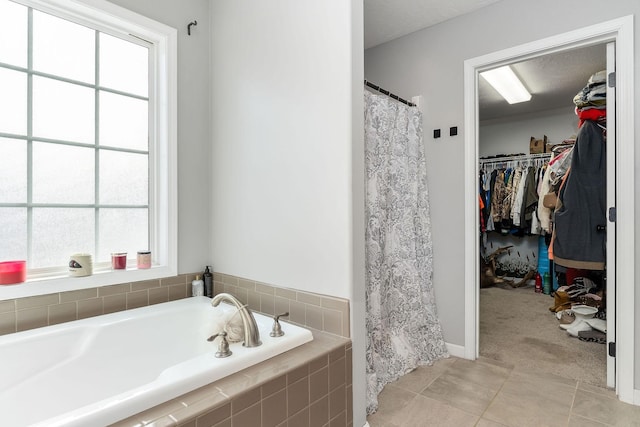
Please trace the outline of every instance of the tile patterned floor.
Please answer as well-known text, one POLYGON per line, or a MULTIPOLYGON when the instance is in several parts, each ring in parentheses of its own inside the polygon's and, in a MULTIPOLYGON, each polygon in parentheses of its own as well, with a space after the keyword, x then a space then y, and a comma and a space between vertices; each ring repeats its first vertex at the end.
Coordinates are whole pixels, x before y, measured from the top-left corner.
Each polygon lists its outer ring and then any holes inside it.
POLYGON ((640 427, 640 408, 620 402, 612 391, 550 374, 538 373, 533 374, 486 358, 471 361, 455 358, 438 361, 431 367, 421 367, 385 387, 379 396, 379 410, 367 419, 370 427, 394 427, 445 426, 458 427, 472 426, 483 427, 586 427, 609 426, 640 427))

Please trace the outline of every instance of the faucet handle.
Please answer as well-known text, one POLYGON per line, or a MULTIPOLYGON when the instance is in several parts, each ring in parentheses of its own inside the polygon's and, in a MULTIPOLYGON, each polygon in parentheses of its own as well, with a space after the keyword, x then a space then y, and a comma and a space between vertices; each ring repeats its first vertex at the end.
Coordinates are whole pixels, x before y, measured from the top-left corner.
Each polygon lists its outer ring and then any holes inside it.
POLYGON ((215 354, 215 357, 220 358, 224 358, 232 355, 232 351, 229 348, 229 344, 227 340, 227 332, 223 331, 209 337, 206 341, 214 341, 217 337, 221 337, 220 344, 219 342, 218 350, 215 354))
POLYGON ((285 317, 289 316, 289 312, 286 312, 281 314, 274 316, 274 321, 271 333, 270 334, 271 337, 279 337, 284 335, 284 333, 279 322, 279 318, 281 317, 285 317))

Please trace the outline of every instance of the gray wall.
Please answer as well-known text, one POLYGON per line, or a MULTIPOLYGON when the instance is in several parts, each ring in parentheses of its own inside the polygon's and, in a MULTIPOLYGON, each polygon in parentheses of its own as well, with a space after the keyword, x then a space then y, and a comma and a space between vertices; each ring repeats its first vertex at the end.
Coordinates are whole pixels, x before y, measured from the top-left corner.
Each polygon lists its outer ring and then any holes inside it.
MULTIPOLYGON (((438 308, 447 342, 460 345, 464 344, 464 211, 463 153, 464 149, 464 132, 471 130, 464 129, 463 72, 464 61, 468 59, 623 16, 640 13, 640 3, 636 0, 622 0, 604 3, 593 0, 538 1, 511 0, 499 2, 475 12, 370 49, 365 52, 365 78, 403 97, 423 95, 426 102, 424 128, 428 160, 434 252, 434 279, 438 308), (458 125, 461 132, 455 137, 444 136, 436 141, 431 136, 432 129, 458 125)), ((635 65, 635 112, 640 111, 640 69, 635 65)), ((635 24, 635 58, 640 53, 640 25, 636 16, 635 24)), ((636 317, 635 353, 640 355, 640 317, 636 317)), ((636 248, 639 242, 640 219, 636 213, 636 248)), ((636 389, 640 383, 640 367, 636 365, 636 389)), ((636 170, 640 165, 640 150, 636 150, 636 170)), ((640 306, 640 292, 636 292, 636 306, 640 306)), ((636 251, 636 265, 640 264, 640 252, 636 251)), ((636 174, 636 187, 640 176, 636 174)), ((636 117, 636 129, 640 121, 636 117)))
POLYGON ((183 0, 179 2, 170 0, 109 0, 113 3, 172 27, 178 29, 178 220, 178 273, 186 273, 203 270, 205 265, 212 262, 210 254, 210 197, 209 193, 210 183, 209 160, 210 146, 209 113, 209 58, 208 53, 210 44, 209 29, 209 0, 183 0), (192 28, 192 35, 187 37, 187 23, 197 19, 198 25, 192 28))
POLYGON ((530 138, 542 139, 546 134, 549 144, 559 144, 565 139, 576 136, 578 120, 571 103, 567 108, 548 111, 529 115, 525 117, 517 116, 481 122, 479 125, 478 152, 479 157, 501 154, 522 153, 528 153, 530 138))

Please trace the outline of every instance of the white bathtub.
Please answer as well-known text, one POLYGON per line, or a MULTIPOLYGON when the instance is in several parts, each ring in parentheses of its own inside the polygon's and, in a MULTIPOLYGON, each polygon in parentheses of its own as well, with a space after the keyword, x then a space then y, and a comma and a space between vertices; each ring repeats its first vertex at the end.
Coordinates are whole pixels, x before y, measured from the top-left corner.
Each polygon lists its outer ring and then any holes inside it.
POLYGON ((242 343, 231 344, 232 356, 225 358, 214 357, 220 339, 208 342, 217 315, 236 308, 224 303, 216 308, 210 306, 211 298, 193 297, 185 299, 7 335, 0 337, 0 416, 6 426, 103 426, 125 418, 241 370, 312 340, 311 331, 286 323, 281 324, 286 335, 277 339, 269 336, 273 320, 254 312, 263 345, 253 348, 242 347, 242 343))

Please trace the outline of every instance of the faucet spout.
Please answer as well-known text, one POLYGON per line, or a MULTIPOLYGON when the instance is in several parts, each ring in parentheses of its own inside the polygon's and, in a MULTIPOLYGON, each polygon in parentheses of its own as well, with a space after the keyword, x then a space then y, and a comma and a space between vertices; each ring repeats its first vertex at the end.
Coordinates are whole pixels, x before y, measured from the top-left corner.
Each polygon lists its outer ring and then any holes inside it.
POLYGON ((240 314, 243 323, 244 333, 244 341, 243 345, 247 347, 256 347, 261 345, 258 326, 250 309, 231 294, 225 293, 215 295, 211 302, 212 306, 216 307, 223 301, 229 302, 235 306, 240 314))

